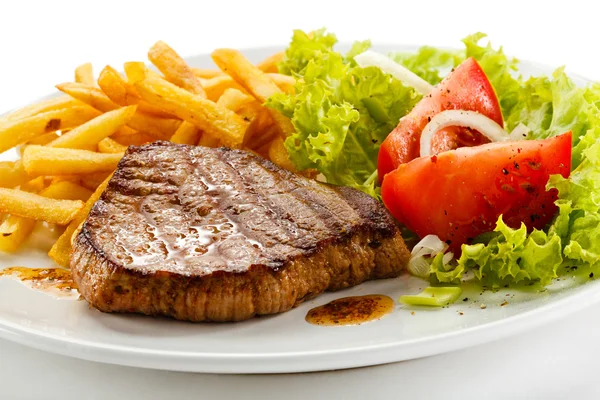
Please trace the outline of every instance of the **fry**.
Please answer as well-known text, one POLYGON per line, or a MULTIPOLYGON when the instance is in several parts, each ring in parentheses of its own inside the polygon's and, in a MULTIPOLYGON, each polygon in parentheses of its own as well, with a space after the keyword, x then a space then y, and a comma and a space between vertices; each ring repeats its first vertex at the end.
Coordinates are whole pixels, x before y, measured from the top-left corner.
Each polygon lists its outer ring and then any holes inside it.
POLYGON ((23 155, 23 162, 25 169, 29 175, 33 176, 62 175, 78 175, 89 174, 97 172, 114 170, 123 155, 122 153, 108 154, 92 152, 86 150, 59 148, 54 148, 43 146, 32 145, 27 147, 23 155))
POLYGON ((19 187, 19 189, 25 191, 35 193, 39 192, 44 189, 45 185, 45 182, 44 177, 38 177, 30 180, 19 187))
POLYGON ((58 182, 55 182, 39 193, 42 196, 54 199, 72 200, 76 200, 85 201, 92 195, 92 191, 79 185, 69 181, 62 181, 58 182))
POLYGON ((31 179, 24 169, 22 161, 19 160, 14 162, 10 161, 4 161, 0 162, 0 187, 11 188, 22 185, 26 182, 31 179))
POLYGON ((21 119, 33 116, 41 113, 77 106, 81 106, 84 104, 70 96, 62 96, 42 101, 25 107, 15 111, 5 116, 0 117, 0 121, 21 119))
POLYGON ((105 138, 98 143, 98 151, 102 153, 123 153, 127 150, 127 146, 122 145, 114 140, 110 138, 105 138))
POLYGON ((86 63, 78 66, 75 70, 75 82, 90 85, 94 85, 93 67, 91 63, 86 63))
POLYGON ((218 99, 217 104, 232 111, 236 112, 243 106, 250 103, 255 102, 254 98, 237 89, 233 88, 227 88, 223 93, 218 99))
POLYGON ((278 73, 278 65, 286 54, 282 51, 274 54, 264 60, 258 64, 257 63, 257 68, 266 73, 278 73))
POLYGON ((84 205, 83 201, 73 200, 61 200, 51 199, 35 194, 20 190, 0 188, 0 212, 5 212, 14 215, 36 220, 40 220, 61 225, 67 225, 84 205))
MULTIPOLYGON (((239 51, 230 49, 217 49, 212 54, 212 58, 219 68, 230 76, 263 104, 273 95, 282 91, 270 78, 242 55, 239 51)), ((287 136, 291 134, 294 130, 290 120, 275 110, 268 109, 281 131, 282 135, 287 136)))
POLYGON ((124 65, 124 69, 130 85, 143 80, 147 77, 151 77, 164 79, 164 77, 154 71, 149 69, 143 62, 125 62, 124 65))
POLYGON ((56 132, 49 132, 51 133, 44 134, 34 138, 26 143, 26 145, 32 144, 41 145, 46 145, 60 137, 60 136, 61 135, 56 132))
POLYGON ((290 76, 277 73, 267 73, 266 75, 284 92, 288 94, 293 94, 295 91, 296 79, 290 76))
POLYGON ((222 71, 215 69, 209 69, 191 68, 193 73, 199 78, 204 79, 208 79, 224 75, 222 71))
POLYGON ((200 146, 208 147, 212 147, 212 148, 220 146, 220 140, 210 135, 205 134, 201 134, 200 138, 197 145, 200 146))
POLYGON ((138 146, 143 144, 152 142, 156 140, 155 138, 149 135, 140 132, 132 131, 126 131, 120 130, 120 131, 111 136, 111 138, 120 144, 126 146, 133 145, 138 146))
POLYGON ((172 118, 173 116, 141 100, 133 85, 128 82, 115 70, 111 66, 106 66, 102 71, 98 79, 98 83, 103 92, 115 103, 121 106, 127 106, 136 105, 141 112, 145 112, 161 118, 172 118))
POLYGON ((42 113, 23 119, 0 123, 0 153, 3 152, 43 134, 56 131, 62 129, 66 129, 74 127, 86 122, 100 114, 96 111, 86 106, 76 106, 42 113))
POLYGON ((63 233, 51 248, 48 254, 58 265, 69 269, 69 264, 71 248, 71 243, 73 235, 78 229, 81 224, 87 217, 93 206, 100 197, 106 188, 110 179, 110 175, 100 184, 71 222, 63 233))
POLYGON ((177 144, 183 144, 194 145, 198 142, 200 135, 198 128, 194 125, 186 121, 184 121, 176 132, 172 137, 170 141, 177 144))
POLYGON ((284 140, 280 137, 276 137, 271 143, 269 147, 268 154, 271 161, 281 167, 293 172, 297 172, 294 166, 290 160, 287 150, 285 147, 284 140))
POLYGON ((127 124, 136 112, 136 106, 129 106, 110 111, 95 118, 61 136, 49 144, 50 147, 80 149, 90 145, 95 145, 103 139, 108 137, 127 124))
POLYGON ((164 109, 193 124, 205 133, 220 139, 225 144, 231 147, 240 147, 243 142, 248 125, 242 118, 233 112, 218 106, 213 102, 191 93, 161 79, 148 78, 135 84, 137 90, 145 100, 164 109))
MULTIPOLYGON (((137 111, 128 124, 129 127, 138 131, 144 132, 158 139, 167 140, 175 133, 181 122, 173 119, 165 119, 156 117, 137 111)), ((74 97, 96 109, 102 112, 108 112, 119 108, 119 106, 108 98, 100 89, 92 86, 75 83, 66 83, 55 86, 60 90, 74 97)))
POLYGON ((206 98, 206 94, 200 81, 187 64, 172 48, 162 41, 157 41, 148 52, 148 58, 165 76, 167 80, 188 91, 206 98))
POLYGON ((228 75, 221 75, 207 80, 204 86, 208 99, 216 102, 223 95, 226 90, 231 89, 236 89, 244 93, 247 93, 245 89, 236 82, 228 75))
POLYGON ((29 236, 33 230, 36 224, 36 221, 32 219, 20 217, 15 215, 9 215, 2 223, 0 226, 0 251, 5 252, 15 252, 29 236))
POLYGON ((95 191, 98 187, 107 177, 112 175, 114 171, 103 171, 105 172, 100 172, 88 175, 82 176, 79 182, 82 186, 90 190, 95 191))

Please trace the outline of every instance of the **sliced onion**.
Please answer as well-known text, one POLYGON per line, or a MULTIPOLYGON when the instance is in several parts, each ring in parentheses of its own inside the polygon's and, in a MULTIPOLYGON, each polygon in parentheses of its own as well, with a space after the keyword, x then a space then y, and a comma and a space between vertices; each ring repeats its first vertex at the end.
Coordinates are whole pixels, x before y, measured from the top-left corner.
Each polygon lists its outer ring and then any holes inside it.
POLYGON ((369 50, 368 50, 354 57, 354 59, 360 67, 365 68, 365 67, 374 66, 380 68, 383 72, 388 73, 405 84, 414 88, 418 92, 424 95, 429 93, 433 88, 433 86, 423 79, 409 70, 383 54, 369 50))
POLYGON ((510 139, 515 141, 520 140, 524 140, 527 136, 530 131, 530 130, 527 126, 522 123, 519 123, 513 130, 510 134, 510 139))
POLYGON ((424 278, 428 278, 430 273, 430 267, 425 257, 433 257, 440 253, 445 251, 449 246, 435 235, 427 235, 419 242, 414 246, 411 252, 411 257, 408 264, 408 270, 412 275, 424 278))
POLYGON ((477 112, 460 110, 447 110, 441 112, 433 117, 423 130, 420 140, 420 156, 431 156, 431 140, 436 132, 447 127, 454 126, 466 127, 476 130, 485 136, 493 142, 497 142, 510 140, 509 134, 499 125, 491 119, 477 112))
POLYGON ((444 266, 451 262, 454 257, 454 253, 453 252, 449 252, 443 255, 442 262, 444 266))

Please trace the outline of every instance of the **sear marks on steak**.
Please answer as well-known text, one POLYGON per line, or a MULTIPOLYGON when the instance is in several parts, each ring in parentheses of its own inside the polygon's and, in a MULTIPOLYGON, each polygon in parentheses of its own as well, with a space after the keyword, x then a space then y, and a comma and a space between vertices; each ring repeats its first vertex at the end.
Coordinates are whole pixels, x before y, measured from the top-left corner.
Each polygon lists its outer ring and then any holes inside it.
POLYGON ((261 315, 283 312, 327 290, 338 290, 372 279, 396 277, 407 263, 409 254, 394 220, 381 203, 357 190, 320 183, 282 169, 270 162, 246 152, 224 148, 216 149, 158 142, 144 146, 129 148, 105 191, 93 208, 74 241, 71 264, 74 279, 83 297, 94 307, 104 312, 134 312, 192 321, 238 321, 261 315))

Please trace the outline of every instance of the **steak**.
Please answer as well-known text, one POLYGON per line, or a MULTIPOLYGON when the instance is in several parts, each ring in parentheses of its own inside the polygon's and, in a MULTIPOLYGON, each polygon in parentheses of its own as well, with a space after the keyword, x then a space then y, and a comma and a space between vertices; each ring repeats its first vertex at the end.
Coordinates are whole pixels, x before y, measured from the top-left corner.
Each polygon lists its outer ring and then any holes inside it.
POLYGON ((324 184, 292 173, 248 152, 223 148, 217 149, 157 142, 149 145, 129 148, 101 197, 96 203, 75 238, 70 262, 74 279, 82 295, 91 305, 104 312, 133 312, 192 321, 240 321, 256 316, 283 312, 327 290, 343 289, 370 279, 396 277, 407 263, 409 254, 394 220, 380 202, 354 189, 324 184))

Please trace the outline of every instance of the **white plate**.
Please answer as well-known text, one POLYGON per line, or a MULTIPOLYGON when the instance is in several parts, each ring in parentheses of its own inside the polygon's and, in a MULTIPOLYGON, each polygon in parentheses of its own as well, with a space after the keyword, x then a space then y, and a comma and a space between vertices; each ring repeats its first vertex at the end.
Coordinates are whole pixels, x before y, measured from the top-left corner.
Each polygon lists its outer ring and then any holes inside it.
MULTIPOLYGON (((87 302, 56 298, 31 290, 15 280, 0 278, 0 336, 36 348, 74 357, 108 363, 158 369, 216 373, 286 373, 349 368, 394 362, 443 353, 498 339, 564 316, 600 300, 600 283, 585 276, 557 281, 545 292, 503 290, 496 293, 486 292, 482 294, 474 288, 466 290, 460 301, 448 308, 408 310, 399 305, 393 313, 378 321, 352 327, 325 327, 310 325, 303 319, 310 308, 344 296, 380 293, 396 298, 402 294, 418 292, 428 284, 416 278, 404 276, 400 278, 367 283, 337 293, 327 293, 284 314, 259 318, 240 323, 216 324, 194 324, 134 315, 104 314, 88 307, 87 302)), ((0 254, 0 268, 18 265, 33 267, 49 267, 53 265, 44 252, 52 242, 39 231, 26 248, 16 255, 0 254)), ((274 48, 256 48, 244 53, 254 61, 258 61, 278 50, 274 48)), ((551 69, 531 63, 522 63, 522 71, 527 74, 551 73, 551 69)), ((188 60, 193 66, 210 67, 212 63, 208 54, 188 60)), ((415 50, 412 46, 379 46, 378 50, 415 50)), ((586 82, 578 77, 578 84, 586 82)))

